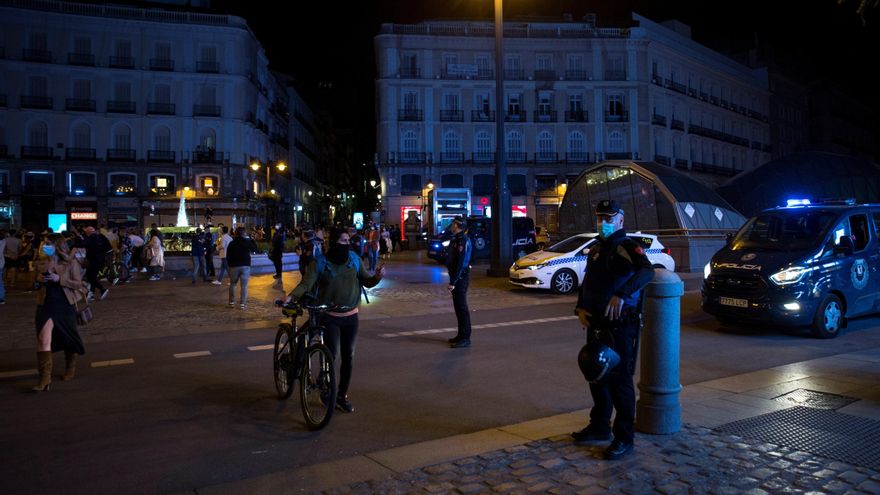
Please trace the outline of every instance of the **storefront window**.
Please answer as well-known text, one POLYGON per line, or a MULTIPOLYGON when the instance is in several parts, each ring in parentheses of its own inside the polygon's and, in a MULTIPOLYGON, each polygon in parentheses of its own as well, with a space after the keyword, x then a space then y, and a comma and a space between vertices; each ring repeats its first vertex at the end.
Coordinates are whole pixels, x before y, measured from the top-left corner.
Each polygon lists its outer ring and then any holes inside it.
POLYGON ((29 171, 24 173, 23 178, 24 194, 37 194, 41 195, 52 194, 54 182, 54 177, 52 173, 47 171, 29 171))
POLYGON ((109 175, 109 193, 116 196, 128 196, 135 195, 136 191, 136 174, 126 174, 118 173, 109 175))
POLYGON ((174 196, 176 190, 175 177, 172 175, 155 175, 150 177, 150 190, 151 194, 159 196, 174 196))

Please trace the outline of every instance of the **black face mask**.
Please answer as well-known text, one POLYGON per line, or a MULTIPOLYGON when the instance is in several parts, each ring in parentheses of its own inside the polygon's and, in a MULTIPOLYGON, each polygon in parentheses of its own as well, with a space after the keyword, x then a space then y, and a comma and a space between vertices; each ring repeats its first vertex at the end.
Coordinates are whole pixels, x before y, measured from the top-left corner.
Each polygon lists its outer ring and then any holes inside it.
POLYGON ((345 264, 348 258, 349 246, 344 244, 334 243, 330 247, 326 255, 328 260, 332 263, 339 265, 345 264))

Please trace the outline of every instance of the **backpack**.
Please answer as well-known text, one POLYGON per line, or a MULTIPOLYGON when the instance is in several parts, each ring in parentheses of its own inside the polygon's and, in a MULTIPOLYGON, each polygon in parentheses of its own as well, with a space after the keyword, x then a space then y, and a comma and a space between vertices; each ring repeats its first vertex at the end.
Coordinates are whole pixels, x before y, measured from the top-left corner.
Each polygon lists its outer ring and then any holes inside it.
MULTIPOLYGON (((316 269, 319 274, 319 278, 327 276, 331 279, 336 277, 337 273, 337 269, 334 264, 329 262, 324 254, 322 253, 315 257, 316 269)), ((357 254, 349 250, 348 255, 348 261, 344 267, 353 267, 358 275, 361 267, 361 259, 357 254)), ((369 304, 369 299, 365 289, 358 279, 361 292, 367 304, 369 304)), ((317 297, 318 284, 316 283, 311 296, 317 297)))

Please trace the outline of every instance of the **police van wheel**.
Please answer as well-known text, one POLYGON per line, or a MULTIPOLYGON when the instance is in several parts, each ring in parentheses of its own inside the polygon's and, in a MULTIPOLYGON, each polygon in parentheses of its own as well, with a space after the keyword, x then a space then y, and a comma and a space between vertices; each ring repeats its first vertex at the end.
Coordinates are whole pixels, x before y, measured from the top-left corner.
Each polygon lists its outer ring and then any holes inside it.
POLYGON ((828 339, 836 337, 840 332, 844 322, 843 305, 840 299, 833 294, 829 294, 823 300, 817 310, 812 327, 813 333, 816 338, 828 339))
POLYGON ((577 277, 575 273, 568 269, 561 269, 554 274, 551 280, 551 288, 554 293, 559 294, 567 294, 577 289, 577 277))

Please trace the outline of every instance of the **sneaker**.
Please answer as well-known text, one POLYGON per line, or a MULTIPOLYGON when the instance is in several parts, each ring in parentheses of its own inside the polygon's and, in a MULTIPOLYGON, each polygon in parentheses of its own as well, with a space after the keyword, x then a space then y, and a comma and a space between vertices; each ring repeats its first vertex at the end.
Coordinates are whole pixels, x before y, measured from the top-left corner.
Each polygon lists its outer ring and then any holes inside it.
POLYGON ((102 293, 100 298, 101 300, 105 300, 107 297, 109 293, 109 289, 104 289, 102 293))
POLYGON ((229 301, 228 304, 229 307, 231 308, 235 306, 235 305, 234 301, 229 301))
POLYGON ((247 305, 243 303, 239 305, 241 310, 245 310, 247 309, 247 305))
POLYGON ((214 285, 222 285, 222 281, 221 283, 219 280, 215 280, 211 283, 214 285))
POLYGON ((462 339, 460 340, 454 341, 456 342, 450 344, 451 349, 452 348, 465 348, 470 347, 471 343, 472 342, 468 339, 462 339))
POLYGON ((120 278, 118 277, 114 277, 112 281, 112 285, 117 285, 120 280, 120 278))
POLYGON ((147 280, 153 281, 156 281, 160 280, 160 277, 156 275, 152 276, 147 280))
POLYGON ((605 460, 618 460, 632 453, 634 449, 634 444, 625 442, 615 439, 607 449, 602 453, 605 460))
POLYGON ((148 271, 147 268, 143 267, 145 268, 141 268, 140 272, 142 273, 146 273, 148 271))
POLYGON ((610 431, 598 431, 591 425, 588 426, 579 431, 573 432, 569 435, 577 442, 592 442, 607 441, 611 440, 612 436, 610 431))
POLYGON ((87 302, 93 302, 95 299, 94 293, 93 292, 89 292, 87 295, 87 299, 86 297, 87 302))
POLYGON ((336 404, 336 408, 342 411, 349 413, 355 412, 353 406, 349 400, 347 395, 344 396, 337 397, 336 404))

